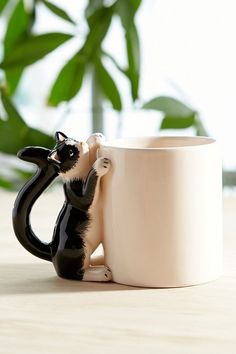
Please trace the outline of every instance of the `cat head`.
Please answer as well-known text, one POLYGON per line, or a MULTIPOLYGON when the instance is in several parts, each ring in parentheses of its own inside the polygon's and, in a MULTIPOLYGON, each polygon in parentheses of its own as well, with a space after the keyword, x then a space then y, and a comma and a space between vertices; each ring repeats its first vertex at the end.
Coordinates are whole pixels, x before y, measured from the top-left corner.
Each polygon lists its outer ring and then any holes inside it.
POLYGON ((79 177, 80 171, 86 161, 86 156, 88 152, 88 145, 83 142, 79 142, 75 139, 69 138, 62 132, 56 132, 55 136, 56 144, 54 148, 48 156, 48 161, 53 164, 54 164, 58 167, 60 172, 66 177, 71 178, 78 176, 79 177))

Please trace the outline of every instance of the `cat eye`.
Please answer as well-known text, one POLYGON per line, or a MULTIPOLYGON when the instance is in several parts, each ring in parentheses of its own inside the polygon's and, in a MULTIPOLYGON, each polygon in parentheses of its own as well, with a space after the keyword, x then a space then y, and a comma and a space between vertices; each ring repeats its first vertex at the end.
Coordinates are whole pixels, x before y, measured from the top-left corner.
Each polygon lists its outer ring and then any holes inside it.
POLYGON ((70 148, 69 153, 69 157, 73 157, 74 155, 73 149, 72 151, 70 148))

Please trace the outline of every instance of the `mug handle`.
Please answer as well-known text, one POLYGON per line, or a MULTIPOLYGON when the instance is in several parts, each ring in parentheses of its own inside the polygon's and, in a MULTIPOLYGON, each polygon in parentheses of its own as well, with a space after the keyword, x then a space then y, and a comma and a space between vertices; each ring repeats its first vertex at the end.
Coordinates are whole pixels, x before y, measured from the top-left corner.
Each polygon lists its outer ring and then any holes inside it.
POLYGON ((31 227, 30 220, 30 214, 33 206, 38 198, 57 176, 59 173, 58 169, 55 165, 48 163, 48 156, 51 150, 41 147, 26 147, 18 152, 17 156, 22 160, 36 164, 38 168, 35 174, 23 187, 18 194, 13 207, 12 218, 14 231, 17 238, 24 248, 34 255, 45 260, 51 261, 51 250, 50 243, 48 244, 43 242, 36 236, 31 227))

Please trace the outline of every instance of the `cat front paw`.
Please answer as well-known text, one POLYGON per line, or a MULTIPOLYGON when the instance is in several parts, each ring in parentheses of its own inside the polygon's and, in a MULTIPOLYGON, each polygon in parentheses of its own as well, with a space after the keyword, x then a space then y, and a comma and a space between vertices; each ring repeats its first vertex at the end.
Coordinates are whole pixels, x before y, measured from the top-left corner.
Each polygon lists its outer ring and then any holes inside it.
POLYGON ((101 157, 96 160, 93 166, 99 178, 106 174, 109 170, 111 165, 111 161, 107 158, 105 157, 101 157))
POLYGON ((103 143, 105 140, 105 136, 101 133, 95 133, 93 134, 87 139, 87 143, 88 145, 99 144, 99 145, 103 143))

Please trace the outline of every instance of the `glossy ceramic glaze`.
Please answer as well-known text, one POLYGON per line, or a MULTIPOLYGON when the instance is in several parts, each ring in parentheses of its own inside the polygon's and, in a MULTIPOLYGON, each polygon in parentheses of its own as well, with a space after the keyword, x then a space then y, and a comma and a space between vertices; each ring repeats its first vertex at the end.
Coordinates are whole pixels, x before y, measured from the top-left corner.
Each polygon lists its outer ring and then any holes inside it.
POLYGON ((26 183, 17 196, 13 210, 13 225, 16 236, 21 244, 32 254, 47 261, 52 261, 57 274, 63 278, 76 280, 95 281, 111 281, 111 271, 103 264, 96 266, 90 267, 90 257, 100 242, 99 238, 101 231, 98 226, 100 220, 95 220, 98 215, 95 211, 100 207, 94 202, 96 190, 101 177, 109 170, 110 163, 107 158, 100 158, 95 161, 97 148, 103 136, 98 133, 93 135, 85 142, 80 142, 67 137, 62 131, 55 134, 56 144, 53 150, 37 147, 26 147, 17 154, 19 158, 37 165, 36 174, 26 183), (51 243, 44 243, 35 234, 31 226, 30 219, 31 210, 37 200, 43 192, 59 174, 62 175, 65 200, 56 222, 51 243))
POLYGON ((149 287, 175 287, 192 285, 210 281, 220 276, 222 272, 222 182, 221 161, 217 144, 213 139, 202 137, 150 137, 116 140, 105 144, 99 151, 99 155, 108 157, 111 161, 112 168, 102 181, 104 204, 104 241, 106 262, 112 271, 114 281, 120 283, 131 285, 149 287))
POLYGON ((51 261, 51 249, 50 245, 41 241, 33 232, 30 221, 30 216, 33 205, 43 192, 58 175, 59 172, 57 167, 49 164, 47 158, 51 150, 40 147, 27 147, 18 152, 18 157, 23 160, 37 165, 37 171, 33 177, 25 184, 18 194, 14 204, 12 218, 14 231, 17 238, 24 248, 34 255, 45 260, 51 261))

